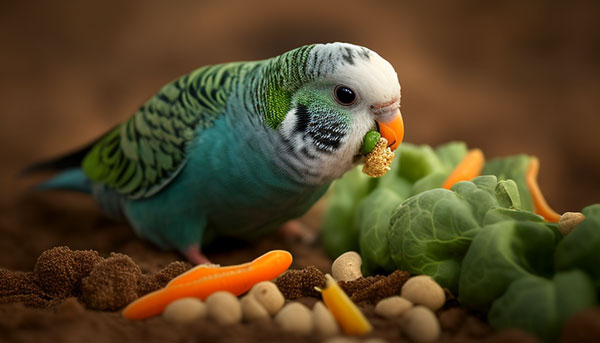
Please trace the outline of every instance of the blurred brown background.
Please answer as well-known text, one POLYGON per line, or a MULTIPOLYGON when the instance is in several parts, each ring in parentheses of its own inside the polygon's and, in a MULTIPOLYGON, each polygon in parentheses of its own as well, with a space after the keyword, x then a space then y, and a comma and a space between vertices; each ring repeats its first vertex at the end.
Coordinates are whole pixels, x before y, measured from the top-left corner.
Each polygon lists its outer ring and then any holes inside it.
POLYGON ((4 1, 0 5, 0 153, 2 160, 0 175, 3 204, 31 183, 14 177, 17 171, 32 162, 59 154, 89 141, 126 118, 162 85, 176 77, 202 65, 229 61, 267 58, 303 44, 318 42, 345 41, 368 46, 395 65, 402 87, 402 107, 406 128, 406 141, 433 145, 452 140, 465 140, 470 146, 482 148, 488 158, 524 152, 539 156, 541 162, 540 183, 551 205, 558 211, 575 210, 600 200, 600 55, 599 4, 595 2, 509 1, 493 4, 487 1, 311 1, 110 1, 4 1))

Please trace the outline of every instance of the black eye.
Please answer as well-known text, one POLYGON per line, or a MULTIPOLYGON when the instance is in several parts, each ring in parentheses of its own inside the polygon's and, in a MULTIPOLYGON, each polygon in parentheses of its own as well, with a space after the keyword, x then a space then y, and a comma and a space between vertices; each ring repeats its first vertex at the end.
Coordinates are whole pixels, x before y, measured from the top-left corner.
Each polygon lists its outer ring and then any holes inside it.
POLYGON ((335 98, 337 102, 343 105, 351 105, 355 102, 356 98, 356 96, 354 92, 349 88, 345 86, 340 85, 335 88, 334 92, 335 98))

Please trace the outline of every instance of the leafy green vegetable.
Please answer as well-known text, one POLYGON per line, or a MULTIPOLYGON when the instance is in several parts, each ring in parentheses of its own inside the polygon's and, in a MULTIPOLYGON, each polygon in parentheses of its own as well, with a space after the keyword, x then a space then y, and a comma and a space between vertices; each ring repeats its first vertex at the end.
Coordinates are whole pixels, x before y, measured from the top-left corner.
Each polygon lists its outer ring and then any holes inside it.
MULTIPOLYGON (((392 191, 396 193, 400 198, 400 200, 403 200, 410 196, 411 194, 412 183, 407 180, 399 175, 400 164, 398 162, 398 152, 396 152, 396 156, 394 161, 391 166, 391 168, 385 176, 378 178, 372 179, 376 186, 376 188, 384 188, 392 191)), ((397 151, 402 149, 402 145, 398 150, 397 151)))
POLYGON ((582 212, 586 217, 584 221, 577 225, 573 231, 566 236, 558 246, 555 253, 556 263, 557 270, 565 270, 574 268, 578 268, 585 271, 591 276, 595 283, 596 287, 600 288, 600 204, 596 204, 583 209, 582 212))
POLYGON ((362 254, 363 262, 362 268, 365 274, 370 274, 376 271, 381 270, 387 271, 395 269, 389 250, 387 235, 391 213, 401 201, 401 198, 394 192, 384 188, 377 188, 358 205, 356 223, 360 230, 360 250, 362 254))
POLYGON ((486 163, 482 172, 482 175, 495 175, 500 180, 512 179, 517 185, 521 202, 520 208, 529 211, 534 211, 533 201, 527 185, 525 177, 527 169, 533 157, 527 155, 522 154, 518 155, 492 159, 486 163))
POLYGON ((589 206, 582 211, 587 218, 564 238, 553 223, 548 223, 533 211, 533 201, 524 178, 534 156, 521 155, 494 159, 485 165, 482 176, 456 184, 449 190, 439 188, 454 168, 468 154, 465 143, 453 142, 434 148, 403 143, 398 150, 392 168, 383 178, 371 179, 355 169, 336 182, 331 193, 323 230, 323 244, 333 258, 348 250, 359 250, 363 257, 363 273, 390 272, 397 268, 413 273, 430 275, 441 285, 458 294, 459 302, 471 309, 488 312, 489 320, 494 329, 518 327, 548 339, 556 338, 564 321, 577 311, 597 304, 596 293, 600 288, 600 205, 589 206))
MULTIPOLYGON (((362 174, 359 167, 347 173, 339 180, 335 182, 329 195, 329 205, 324 220, 322 231, 322 239, 326 252, 333 258, 348 250, 357 250, 359 246, 359 234, 361 227, 356 224, 357 208, 358 204, 373 190, 382 188, 394 192, 398 197, 394 199, 394 208, 403 200, 414 194, 430 189, 441 186, 449 173, 467 153, 466 145, 461 142, 452 142, 440 146, 434 150, 426 145, 418 146, 407 143, 403 143, 396 151, 396 156, 390 170, 385 176, 375 179, 362 174)), ((377 258, 372 266, 379 266, 380 262, 377 258)), ((368 265, 370 263, 369 258, 364 262, 368 265)))
POLYGON ((368 195, 374 186, 373 179, 365 175, 358 169, 353 169, 345 174, 344 177, 333 185, 329 199, 329 206, 323 220, 323 225, 321 234, 322 242, 327 253, 332 257, 336 257, 349 250, 358 250, 359 234, 358 226, 354 225, 355 213, 356 208, 361 200, 368 195))
MULTIPOLYGON (((483 224, 488 225, 503 221, 512 221, 510 220, 519 221, 525 221, 538 222, 542 223, 544 220, 544 218, 534 213, 517 209, 502 208, 501 207, 497 208, 494 208, 488 211, 485 216, 483 224)), ((546 226, 550 227, 554 227, 557 225, 545 223, 546 226)))
POLYGON ((412 183, 429 174, 435 171, 439 171, 444 169, 442 163, 436 155, 432 148, 428 146, 423 146, 403 145, 397 162, 400 166, 399 175, 412 183))
POLYGON ((498 202, 500 206, 507 208, 517 208, 517 209, 521 207, 520 197, 516 183, 510 179, 508 180, 502 180, 498 182, 495 191, 498 202))
POLYGON ((531 332, 546 340, 552 340, 558 336, 565 321, 577 312, 596 304, 596 293, 592 281, 586 274, 579 270, 573 270, 556 274, 551 280, 531 275, 527 275, 511 283, 505 293, 494 302, 488 315, 489 322, 495 329, 518 328, 531 332))
POLYGON ((435 152, 438 157, 442 163, 446 168, 450 170, 457 166, 463 159, 467 155, 468 151, 467 146, 464 142, 458 142, 456 141, 443 144, 435 148, 435 152))
POLYGON ((421 193, 428 190, 441 187, 445 181, 448 176, 448 172, 441 172, 437 171, 439 172, 434 172, 420 179, 413 184, 409 194, 410 196, 421 193))
POLYGON ((463 199, 470 205, 471 210, 477 221, 481 225, 487 212, 492 208, 499 206, 496 196, 497 178, 492 175, 483 175, 475 178, 471 181, 460 182, 454 185, 451 189, 453 191, 463 199))
POLYGON ((397 267, 413 273, 430 275, 443 286, 455 291, 457 290, 461 261, 469 246, 473 237, 481 227, 484 212, 498 203, 486 188, 490 182, 496 183, 493 176, 479 177, 472 182, 462 182, 454 186, 452 191, 443 189, 435 189, 420 193, 404 201, 392 214, 388 236, 392 258, 397 267))
POLYGON ((483 221, 483 225, 488 225, 503 221, 510 220, 522 221, 543 222, 544 218, 532 212, 520 210, 521 202, 518 188, 514 180, 499 180, 494 191, 499 207, 493 208, 486 212, 483 221))
POLYGON ((553 257, 554 249, 560 238, 560 233, 541 223, 509 220, 485 226, 473 240, 463 260, 459 286, 459 301, 464 305, 472 309, 487 311, 494 300, 504 293, 509 284, 515 280, 533 274, 551 277, 553 270, 553 257))

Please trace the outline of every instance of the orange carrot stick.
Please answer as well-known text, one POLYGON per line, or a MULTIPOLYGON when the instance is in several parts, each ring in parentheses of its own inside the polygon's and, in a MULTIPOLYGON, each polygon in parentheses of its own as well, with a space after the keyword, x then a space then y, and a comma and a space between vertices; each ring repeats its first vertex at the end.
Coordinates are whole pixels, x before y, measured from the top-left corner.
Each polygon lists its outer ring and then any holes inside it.
POLYGON ((250 265, 256 265, 263 264, 267 265, 271 263, 278 264, 282 262, 278 261, 282 259, 286 260, 289 259, 291 264, 292 255, 288 252, 283 250, 272 250, 258 257, 252 261, 244 264, 223 267, 216 265, 199 265, 176 277, 169 282, 165 287, 169 287, 195 281, 205 277, 219 274, 235 272, 238 270, 248 267, 250 265))
POLYGON ((129 319, 142 319, 160 314, 168 304, 175 300, 186 297, 196 297, 204 300, 211 294, 217 291, 227 291, 235 295, 240 295, 246 292, 256 283, 273 279, 288 269, 292 262, 292 257, 289 252, 282 250, 275 250, 262 255, 251 262, 239 265, 226 267, 219 273, 213 273, 217 268, 195 268, 182 275, 175 280, 171 281, 167 287, 148 294, 134 301, 123 310, 123 316, 129 319))
POLYGON ((454 169, 447 178, 443 184, 442 188, 449 189, 455 184, 461 181, 465 181, 470 180, 480 175, 484 165, 485 161, 484 155, 480 149, 471 149, 468 153, 462 160, 454 169))
POLYGON ((169 287, 175 285, 182 284, 194 281, 201 278, 213 275, 232 271, 245 265, 251 263, 249 262, 244 264, 224 267, 219 266, 221 265, 209 264, 202 264, 195 267, 183 273, 169 281, 165 287, 169 287))
POLYGON ((545 199, 539 187, 537 180, 539 169, 539 163, 538 159, 534 157, 531 161, 526 172, 526 183, 532 197, 535 210, 535 212, 545 218, 547 221, 556 223, 560 220, 560 215, 553 210, 548 204, 545 199))

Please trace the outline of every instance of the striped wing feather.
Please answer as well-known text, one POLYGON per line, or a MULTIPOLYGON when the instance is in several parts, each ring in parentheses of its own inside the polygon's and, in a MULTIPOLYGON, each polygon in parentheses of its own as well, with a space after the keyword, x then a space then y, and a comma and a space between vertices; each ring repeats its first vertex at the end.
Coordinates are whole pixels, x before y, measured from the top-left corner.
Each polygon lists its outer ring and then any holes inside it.
POLYGON ((166 85, 153 97, 149 100, 127 121, 118 126, 100 139, 85 157, 82 164, 85 174, 93 181, 102 183, 122 194, 135 198, 145 198, 154 195, 174 179, 185 165, 188 146, 199 130, 210 127, 216 119, 223 114, 227 98, 244 67, 244 63, 231 63, 201 68, 166 85))

